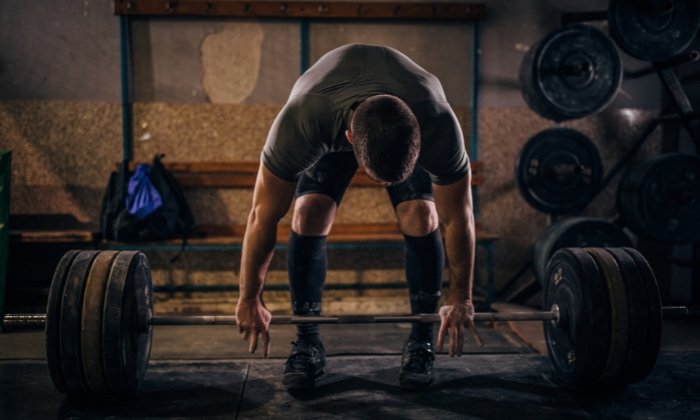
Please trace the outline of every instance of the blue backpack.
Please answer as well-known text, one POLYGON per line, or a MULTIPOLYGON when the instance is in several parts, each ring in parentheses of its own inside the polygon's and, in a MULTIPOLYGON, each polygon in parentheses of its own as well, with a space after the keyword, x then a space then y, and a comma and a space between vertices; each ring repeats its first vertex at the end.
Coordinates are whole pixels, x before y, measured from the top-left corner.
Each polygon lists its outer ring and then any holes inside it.
POLYGON ((161 160, 165 155, 156 155, 151 165, 144 165, 132 174, 129 170, 129 161, 122 161, 118 171, 111 174, 103 200, 101 214, 101 232, 104 239, 122 242, 146 242, 182 237, 184 250, 188 236, 195 225, 192 211, 179 185, 173 176, 164 166, 161 160))

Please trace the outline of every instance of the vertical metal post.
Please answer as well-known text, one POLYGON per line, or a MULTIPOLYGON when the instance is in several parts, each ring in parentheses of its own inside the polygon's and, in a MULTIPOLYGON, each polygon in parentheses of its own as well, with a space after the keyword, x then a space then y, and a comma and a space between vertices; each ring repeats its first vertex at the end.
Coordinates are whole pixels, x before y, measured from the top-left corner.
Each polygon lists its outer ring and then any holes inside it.
POLYGON ((304 73, 309 67, 309 19, 301 19, 300 22, 300 73, 304 73))
POLYGON ((122 110, 123 150, 123 160, 133 160, 133 110, 132 106, 133 100, 133 79, 131 30, 130 17, 123 15, 120 18, 120 50, 121 72, 121 88, 122 110))
POLYGON ((691 297, 692 306, 700 306, 700 241, 696 241, 693 245, 692 254, 692 268, 691 266, 692 274, 692 299, 691 297))
POLYGON ((11 151, 0 150, 0 318, 4 317, 7 263, 9 250, 9 228, 8 224, 10 209, 11 164, 11 151))
POLYGON ((479 21, 475 21, 471 24, 473 25, 472 46, 472 67, 471 71, 472 75, 471 92, 471 106, 472 110, 471 121, 471 132, 470 155, 473 160, 477 160, 478 154, 478 150, 477 146, 478 142, 478 97, 479 75, 479 46, 480 42, 479 37, 479 21))
MULTIPOLYGON (((472 23, 472 57, 471 80, 471 122, 470 153, 470 159, 475 162, 478 158, 478 97, 479 75, 479 24, 477 20, 472 23)), ((472 187, 474 217, 478 216, 479 209, 478 202, 478 188, 472 187)))
POLYGON ((700 126, 696 120, 692 120, 688 117, 694 112, 693 107, 684 89, 678 76, 675 72, 673 68, 662 68, 663 66, 657 63, 654 63, 661 81, 666 90, 671 98, 673 104, 677 110, 681 118, 681 122, 686 129, 691 139, 694 143, 696 148, 696 152, 700 153, 700 126))

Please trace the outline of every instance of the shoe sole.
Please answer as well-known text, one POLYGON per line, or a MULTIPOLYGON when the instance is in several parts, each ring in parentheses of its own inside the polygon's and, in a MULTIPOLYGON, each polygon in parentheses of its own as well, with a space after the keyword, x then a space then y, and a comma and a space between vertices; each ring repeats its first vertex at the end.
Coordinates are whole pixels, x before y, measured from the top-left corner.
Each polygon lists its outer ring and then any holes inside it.
POLYGON ((424 389, 430 385, 433 381, 433 376, 431 375, 416 374, 414 373, 407 372, 399 374, 399 381, 401 388, 405 389, 414 390, 419 390, 424 389))
POLYGON ((282 383, 286 388, 290 390, 294 390, 311 389, 315 387, 316 380, 320 378, 324 374, 324 370, 319 370, 321 371, 316 372, 315 376, 310 378, 306 375, 302 373, 287 373, 283 375, 282 383))

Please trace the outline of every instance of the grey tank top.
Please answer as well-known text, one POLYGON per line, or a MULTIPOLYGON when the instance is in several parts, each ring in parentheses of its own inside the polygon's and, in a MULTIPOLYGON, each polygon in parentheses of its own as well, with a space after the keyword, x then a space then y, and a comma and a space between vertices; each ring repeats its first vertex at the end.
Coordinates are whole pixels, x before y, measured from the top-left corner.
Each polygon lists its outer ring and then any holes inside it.
POLYGON ((419 123, 421 131, 421 148, 417 165, 430 173, 433 184, 449 184, 463 177, 468 172, 469 164, 462 132, 456 117, 446 100, 444 92, 438 79, 395 49, 379 46, 353 44, 340 47, 325 54, 297 80, 285 105, 276 118, 270 130, 261 157, 263 163, 273 174, 288 181, 294 181, 306 170, 310 168, 326 154, 353 150, 343 134, 348 129, 351 110, 369 95, 388 94, 399 97, 411 108, 419 123))

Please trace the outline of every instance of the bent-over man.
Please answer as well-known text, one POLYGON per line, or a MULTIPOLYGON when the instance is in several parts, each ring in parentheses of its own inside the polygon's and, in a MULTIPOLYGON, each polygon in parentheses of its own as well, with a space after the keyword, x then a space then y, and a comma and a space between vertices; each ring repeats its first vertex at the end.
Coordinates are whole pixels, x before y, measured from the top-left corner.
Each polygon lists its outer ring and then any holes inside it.
MULTIPOLYGON (((461 130, 438 79, 398 51, 387 47, 355 44, 343 46, 327 53, 297 80, 287 102, 273 123, 263 150, 243 246, 240 279, 240 296, 236 310, 239 330, 245 340, 250 340, 250 352, 256 351, 260 335, 266 357, 270 347, 269 326, 271 317, 262 300, 264 283, 275 246, 277 225, 296 197, 288 248, 288 266, 292 310, 295 315, 320 315, 326 270, 326 240, 342 198, 359 164, 369 176, 386 187, 405 240, 405 270, 412 313, 436 313, 441 297, 442 273, 447 258, 451 284, 440 309, 441 323, 438 335, 438 351, 448 335, 450 356, 461 355, 465 322, 473 330, 472 286, 474 251, 474 229, 470 183, 470 167, 461 130)), ((283 382, 289 389, 310 388, 324 371, 325 352, 319 336, 319 325, 298 324, 297 338, 285 366, 283 382)), ((415 323, 405 344, 399 378, 402 388, 422 388, 432 383, 434 352, 432 323, 415 323)))

